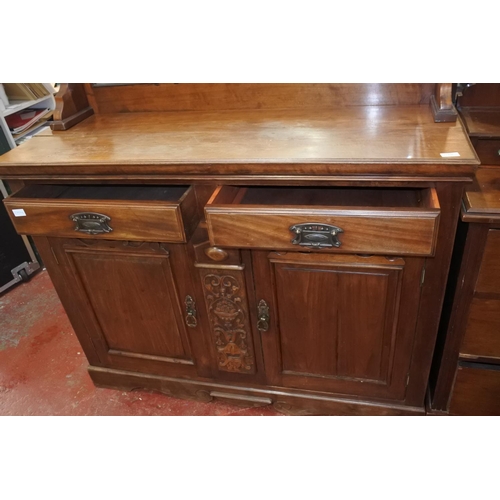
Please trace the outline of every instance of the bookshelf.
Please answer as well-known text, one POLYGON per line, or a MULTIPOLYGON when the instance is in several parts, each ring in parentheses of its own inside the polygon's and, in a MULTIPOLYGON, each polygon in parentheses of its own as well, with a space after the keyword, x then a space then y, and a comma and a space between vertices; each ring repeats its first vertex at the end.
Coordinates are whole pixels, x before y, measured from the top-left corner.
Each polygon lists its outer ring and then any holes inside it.
MULTIPOLYGON (((4 292, 17 283, 29 280, 32 274, 41 267, 36 255, 36 250, 27 236, 19 236, 16 232, 4 207, 2 201, 10 193, 9 186, 0 179, 0 293, 4 292)), ((7 107, 0 98, 0 155, 16 147, 39 128, 40 124, 35 124, 19 134, 12 134, 6 121, 6 117, 28 108, 47 109, 54 110, 56 106, 54 94, 59 90, 49 83, 42 84, 49 93, 49 95, 30 100, 9 100, 7 107)))
POLYGON ((54 95, 58 89, 54 87, 52 83, 43 83, 44 86, 51 94, 34 100, 13 101, 4 109, 0 109, 0 128, 8 143, 11 149, 16 148, 25 137, 34 131, 34 128, 30 128, 22 133, 15 137, 13 135, 9 129, 5 117, 22 110, 31 107, 41 109, 46 108, 53 111, 56 107, 54 95))

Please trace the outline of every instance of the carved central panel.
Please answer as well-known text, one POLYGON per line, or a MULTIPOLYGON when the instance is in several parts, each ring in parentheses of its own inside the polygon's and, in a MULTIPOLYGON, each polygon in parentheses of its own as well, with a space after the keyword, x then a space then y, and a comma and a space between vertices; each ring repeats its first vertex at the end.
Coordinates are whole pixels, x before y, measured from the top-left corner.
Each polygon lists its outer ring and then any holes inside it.
POLYGON ((253 352, 251 331, 248 316, 248 309, 243 272, 229 272, 225 270, 200 270, 203 283, 208 314, 217 352, 219 370, 240 373, 255 373, 255 361, 253 352))

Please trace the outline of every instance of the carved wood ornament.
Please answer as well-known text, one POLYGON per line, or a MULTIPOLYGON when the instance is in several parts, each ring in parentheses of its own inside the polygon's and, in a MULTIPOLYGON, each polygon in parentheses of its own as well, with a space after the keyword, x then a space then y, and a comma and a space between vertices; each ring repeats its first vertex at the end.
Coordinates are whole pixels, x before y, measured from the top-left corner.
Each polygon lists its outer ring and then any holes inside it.
POLYGON ((230 274, 224 270, 219 273, 212 270, 206 272, 202 272, 202 276, 206 302, 211 329, 214 337, 218 361, 218 370, 240 373, 255 373, 255 362, 253 352, 243 276, 236 276, 241 273, 230 274))

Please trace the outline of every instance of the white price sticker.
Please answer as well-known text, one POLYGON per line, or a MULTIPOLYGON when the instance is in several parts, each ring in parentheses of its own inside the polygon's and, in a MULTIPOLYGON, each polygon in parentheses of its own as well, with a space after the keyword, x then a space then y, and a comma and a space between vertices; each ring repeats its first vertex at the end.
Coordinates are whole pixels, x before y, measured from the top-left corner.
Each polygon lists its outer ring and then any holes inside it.
POLYGON ((17 217, 22 217, 26 216, 24 209, 13 209, 12 211, 14 216, 17 217))
POLYGON ((460 153, 456 152, 451 152, 447 153, 440 153, 441 157, 460 157, 460 153))

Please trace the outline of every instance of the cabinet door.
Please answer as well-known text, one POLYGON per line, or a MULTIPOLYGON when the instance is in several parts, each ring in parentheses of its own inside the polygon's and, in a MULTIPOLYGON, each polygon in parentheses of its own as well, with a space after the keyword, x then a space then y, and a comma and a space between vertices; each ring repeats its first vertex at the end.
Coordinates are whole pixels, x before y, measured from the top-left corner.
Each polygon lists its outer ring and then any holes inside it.
POLYGON ((333 256, 322 254, 252 252, 255 280, 265 365, 269 383, 279 386, 379 398, 404 399, 418 309, 423 259, 415 258, 411 259, 339 255, 333 256))
MULTIPOLYGON (((52 253, 48 267, 59 294, 83 346, 90 340, 97 355, 98 364, 112 368, 178 376, 196 374, 195 359, 198 351, 203 365, 203 345, 196 324, 196 316, 187 319, 192 328, 186 326, 186 296, 192 295, 187 266, 187 256, 184 245, 167 245, 152 243, 85 240, 50 238, 41 246, 45 254, 52 253)), ((89 356, 91 364, 96 362, 89 356)))

